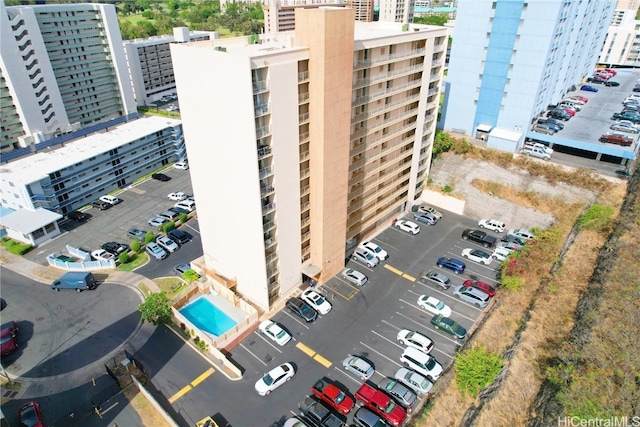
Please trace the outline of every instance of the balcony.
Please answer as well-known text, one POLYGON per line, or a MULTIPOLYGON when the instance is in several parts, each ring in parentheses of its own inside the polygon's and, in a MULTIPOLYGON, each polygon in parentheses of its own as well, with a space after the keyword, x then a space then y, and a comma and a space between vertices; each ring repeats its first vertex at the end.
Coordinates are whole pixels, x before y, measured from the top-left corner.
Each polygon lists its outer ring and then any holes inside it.
POLYGON ((301 143, 309 140, 310 136, 309 132, 306 132, 299 135, 299 142, 301 142, 301 143))
POLYGON ((309 225, 310 223, 310 216, 307 216, 301 220, 301 227, 303 228, 309 225))
POLYGON ((306 232, 301 235, 301 241, 304 242, 309 241, 311 236, 311 234, 310 232, 306 232))
POLYGON ((300 171, 300 179, 303 179, 309 176, 310 174, 310 168, 303 169, 305 170, 300 171))
POLYGON ((419 64, 417 65, 409 66, 404 68, 385 73, 378 74, 371 77, 370 78, 360 79, 355 82, 353 87, 355 88, 369 85, 374 84, 380 81, 387 80, 399 76, 410 73, 421 71, 425 68, 423 64, 419 64))
POLYGON ((274 222, 272 221, 268 221, 264 223, 263 224, 263 229, 264 233, 267 233, 272 230, 275 229, 276 226, 274 222))
POLYGON ((253 83, 253 93, 256 94, 262 92, 264 92, 268 90, 268 84, 266 80, 261 80, 263 81, 257 81, 253 83))
POLYGON ((303 72, 299 72, 298 75, 298 81, 299 83, 302 82, 309 80, 309 72, 307 71, 303 72))
POLYGON ((258 158, 261 159, 270 155, 271 155, 271 148, 267 146, 262 147, 257 149, 258 158))
POLYGON ((352 103, 352 106, 360 105, 371 101, 377 98, 384 97, 391 95, 403 90, 420 87, 421 83, 421 79, 416 79, 402 85, 396 86, 380 91, 367 95, 356 98, 352 103))
POLYGON ((310 157, 310 152, 311 151, 307 150, 300 153, 300 162, 302 162, 308 160, 310 157))
POLYGON ((273 174, 272 168, 271 167, 267 167, 265 168, 260 170, 259 173, 259 178, 262 179, 273 174))
POLYGON ((273 193, 274 193, 275 189, 273 186, 264 186, 266 187, 261 187, 260 191, 262 197, 265 197, 273 193))
POLYGON ((299 124, 301 124, 305 123, 309 121, 309 113, 305 113, 303 114, 299 114, 299 124))
POLYGON ((424 55, 426 49, 424 48, 419 49, 402 52, 395 54, 387 55, 379 57, 372 59, 362 60, 358 61, 354 68, 355 69, 369 67, 372 65, 381 64, 381 63, 393 61, 397 59, 404 58, 408 58, 414 56, 424 55))
POLYGON ((270 104, 266 103, 262 104, 255 105, 254 110, 256 118, 257 117, 265 115, 270 112, 270 104))
POLYGON ((264 204, 262 208, 262 212, 263 216, 275 210, 276 206, 275 203, 266 203, 268 204, 264 204))
POLYGON ((309 93, 307 92, 305 93, 303 93, 299 94, 298 99, 299 97, 299 104, 306 103, 309 99, 309 93))
POLYGON ((310 203, 308 200, 307 202, 301 203, 301 212, 304 212, 310 209, 310 203))
POLYGON ((266 136, 270 134, 271 132, 271 126, 269 125, 265 126, 263 126, 256 129, 256 138, 261 138, 266 136))

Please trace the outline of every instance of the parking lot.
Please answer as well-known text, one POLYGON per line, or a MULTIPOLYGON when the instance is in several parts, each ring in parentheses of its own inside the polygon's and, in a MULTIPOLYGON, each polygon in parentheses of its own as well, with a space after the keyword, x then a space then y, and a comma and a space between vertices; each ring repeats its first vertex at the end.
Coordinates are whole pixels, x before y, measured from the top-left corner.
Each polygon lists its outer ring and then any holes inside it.
MULTIPOLYGON (((258 331, 252 333, 230 351, 228 356, 243 369, 243 380, 230 384, 217 375, 212 375, 213 383, 204 382, 173 403, 180 413, 187 413, 196 421, 199 414, 208 415, 195 403, 214 392, 218 398, 207 409, 209 414, 217 412, 232 425, 280 425, 287 418, 298 412, 297 406, 309 392, 315 381, 325 376, 349 389, 353 396, 362 383, 358 377, 343 369, 342 362, 349 354, 362 356, 374 366, 375 373, 368 382, 379 384, 384 377, 393 378, 395 373, 402 365, 400 358, 404 347, 397 342, 397 333, 404 328, 422 333, 436 343, 431 353, 446 370, 462 342, 431 325, 432 314, 418 306, 417 301, 422 294, 436 297, 453 309, 451 317, 470 332, 483 310, 454 298, 452 289, 470 277, 496 286, 495 271, 499 265, 497 261, 485 266, 462 258, 461 251, 467 247, 483 249, 478 244, 462 240, 461 233, 466 227, 477 228, 477 223, 470 219, 445 212, 445 217, 436 225, 431 227, 421 223, 421 233, 412 236, 391 226, 373 240, 390 254, 389 259, 372 268, 350 260, 347 267, 358 269, 369 277, 369 282, 362 287, 357 287, 336 276, 318 289, 334 306, 329 313, 308 324, 287 309, 280 310, 272 319, 284 327, 294 338, 285 345, 279 346, 258 331), (285 362, 292 363, 296 371, 294 378, 266 397, 256 395, 254 384, 264 373, 285 362), (453 283, 446 292, 435 285, 419 283, 420 273, 433 269, 448 276, 453 283), (454 257, 464 261, 467 267, 465 273, 459 276, 450 271, 436 268, 436 260, 442 256, 454 257), (243 405, 237 405, 238 396, 242 396, 243 405)), ((184 384, 176 384, 176 390, 166 390, 167 397, 177 393, 184 384)))
MULTIPOLYGON (((170 181, 164 182, 148 179, 128 187, 116 195, 122 202, 104 211, 94 208, 89 208, 83 211, 90 216, 84 223, 67 220, 61 222, 62 235, 26 254, 25 258, 43 265, 47 264, 46 257, 51 254, 66 254, 66 245, 91 251, 98 249, 105 243, 111 241, 130 244, 131 240, 127 233, 130 228, 137 228, 144 231, 157 231, 146 222, 177 203, 167 198, 168 194, 181 191, 193 195, 189 171, 175 169, 170 167, 161 172, 171 177, 170 181)), ((192 236, 192 241, 163 261, 153 262, 137 271, 151 278, 169 274, 174 265, 190 261, 202 255, 202 250, 197 219, 191 219, 181 228, 192 236)))

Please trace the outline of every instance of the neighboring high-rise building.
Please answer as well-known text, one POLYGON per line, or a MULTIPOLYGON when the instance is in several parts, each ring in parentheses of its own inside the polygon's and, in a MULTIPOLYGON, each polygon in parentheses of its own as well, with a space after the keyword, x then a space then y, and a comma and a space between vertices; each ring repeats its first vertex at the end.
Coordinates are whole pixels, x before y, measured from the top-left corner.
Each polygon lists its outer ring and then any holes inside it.
POLYGON ((355 21, 368 22, 373 21, 374 5, 373 0, 269 0, 263 5, 265 28, 265 33, 273 33, 278 32, 291 31, 295 29, 295 10, 299 8, 316 8, 328 6, 331 7, 349 7, 355 10, 355 21))
POLYGON ((123 43, 125 51, 135 99, 138 106, 145 106, 159 99, 169 92, 175 90, 175 82, 170 47, 170 43, 183 43, 191 41, 208 40, 217 37, 217 33, 203 32, 189 32, 187 27, 178 27, 173 29, 174 34, 154 37, 143 39, 127 40, 123 43))
POLYGON ((251 37, 171 45, 194 192, 198 205, 206 270, 237 284, 235 290, 265 310, 307 280, 327 280, 343 269, 348 248, 382 228, 417 199, 428 176, 448 36, 446 28, 381 22, 363 23, 354 21, 354 10, 349 8, 296 9, 296 32, 262 35, 256 44, 251 37))
POLYGON ((635 19, 640 5, 640 0, 619 0, 608 30, 604 46, 600 54, 599 62, 607 65, 630 66, 636 67, 640 66, 640 20, 635 19))
POLYGON ((61 4, 5 7, 4 2, 0 0, 0 100, 2 107, 0 138, 0 152, 7 152, 19 147, 28 145, 102 121, 137 112, 127 68, 115 7, 107 4, 61 4))
POLYGON ((570 0, 527 1, 521 0, 459 0, 448 73, 445 105, 443 109, 444 129, 475 136, 477 127, 489 128, 496 127, 526 132, 535 116, 545 111, 548 105, 559 101, 570 89, 592 73, 603 45, 605 35, 615 8, 615 0, 590 1, 570 0))
POLYGON ((379 13, 379 21, 402 23, 409 23, 413 22, 415 4, 415 0, 380 0, 379 13))

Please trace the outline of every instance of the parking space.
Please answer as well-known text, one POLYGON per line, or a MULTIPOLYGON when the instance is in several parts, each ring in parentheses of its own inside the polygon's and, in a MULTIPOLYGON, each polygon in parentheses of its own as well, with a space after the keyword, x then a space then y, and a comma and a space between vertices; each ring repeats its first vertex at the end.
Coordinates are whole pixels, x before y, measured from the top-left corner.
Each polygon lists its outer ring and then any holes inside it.
MULTIPOLYGON (((167 194, 180 191, 193 195, 189 172, 170 167, 162 172, 172 179, 166 182, 150 179, 145 180, 128 187, 115 195, 123 201, 106 210, 100 210, 93 207, 83 210, 89 217, 87 221, 79 223, 71 220, 65 220, 61 222, 62 235, 51 241, 26 254, 26 258, 43 265, 46 265, 46 256, 53 254, 66 254, 66 245, 86 249, 90 251, 98 249, 105 243, 111 241, 130 244, 131 238, 128 234, 128 229, 137 228, 144 231, 157 231, 146 222, 177 203, 169 199, 167 194)), ((197 225, 197 221, 190 221, 183 228, 196 238, 191 242, 199 246, 199 252, 202 252, 197 225)))
MULTIPOLYGON (((297 406, 309 392, 315 381, 325 376, 343 385, 352 396, 362 384, 362 379, 343 368, 342 362, 349 355, 358 355, 371 363, 376 371, 368 382, 378 384, 386 377, 393 378, 397 370, 402 367, 401 356, 405 347, 398 342, 398 333, 405 328, 429 337, 435 344, 430 354, 445 368, 449 366, 463 342, 451 335, 434 327, 430 322, 433 315, 418 305, 418 299, 423 295, 433 296, 451 308, 451 317, 469 331, 484 310, 453 297, 453 289, 468 279, 477 279, 496 287, 495 272, 499 265, 497 260, 486 266, 465 259, 466 271, 461 276, 435 266, 439 257, 446 256, 462 260, 461 251, 468 247, 483 247, 461 239, 462 231, 467 228, 476 228, 476 222, 468 218, 447 213, 435 227, 420 223, 421 232, 414 236, 392 226, 371 240, 389 253, 389 258, 372 268, 353 260, 348 261, 347 266, 366 274, 369 280, 363 287, 357 287, 337 275, 318 289, 334 307, 329 313, 318 317, 315 322, 307 323, 286 309, 279 312, 272 318, 291 334, 292 340, 281 347, 256 330, 231 351, 230 358, 244 369, 243 379, 237 387, 254 396, 253 383, 269 370, 284 362, 291 362, 296 369, 296 376, 279 390, 259 399, 268 400, 261 413, 268 424, 279 425, 277 421, 297 413, 297 406), (445 290, 434 284, 419 281, 420 275, 431 268, 450 277, 451 287, 445 290)), ((221 401, 218 410, 234 425, 247 425, 251 423, 250 413, 229 412, 228 405, 221 401)), ((407 215, 405 219, 413 220, 413 215, 407 215)), ((354 411, 347 417, 350 423, 354 411)))

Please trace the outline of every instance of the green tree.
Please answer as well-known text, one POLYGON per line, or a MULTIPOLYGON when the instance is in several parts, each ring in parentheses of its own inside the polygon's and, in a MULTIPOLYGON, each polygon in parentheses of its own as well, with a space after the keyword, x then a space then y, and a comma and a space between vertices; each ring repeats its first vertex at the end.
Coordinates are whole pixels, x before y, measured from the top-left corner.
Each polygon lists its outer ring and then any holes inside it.
POLYGON ((195 270, 191 269, 190 269, 183 272, 183 279, 188 283, 192 283, 198 280, 200 276, 199 275, 195 270))
POLYGON ((138 309, 141 314, 143 321, 147 321, 155 325, 165 324, 171 322, 171 302, 166 295, 164 291, 159 293, 154 293, 148 296, 144 303, 139 305, 138 309))
POLYGON ((129 260, 129 256, 128 252, 124 251, 125 252, 120 253, 118 257, 120 264, 126 264, 129 260))
POLYGON ((448 18, 446 14, 442 13, 442 14, 418 17, 414 17, 414 22, 417 23, 429 25, 443 26, 448 22, 448 18))
POLYGON ((166 223, 161 226, 160 227, 163 232, 166 233, 171 230, 175 228, 175 222, 171 221, 166 223))
POLYGON ((178 218, 181 223, 185 223, 188 219, 188 214, 184 212, 180 213, 180 214, 178 218))
POLYGON ((495 378, 501 370, 503 365, 503 361, 499 354, 489 352, 484 346, 477 346, 457 355, 455 361, 456 384, 463 394, 468 393, 473 397, 476 397, 484 387, 493 382, 495 378))
POLYGON ((140 241, 138 239, 134 239, 131 244, 131 250, 136 253, 137 253, 140 251, 141 245, 140 241))
POLYGON ((155 239, 155 235, 153 232, 149 231, 145 234, 144 242, 147 244, 154 241, 155 239))

